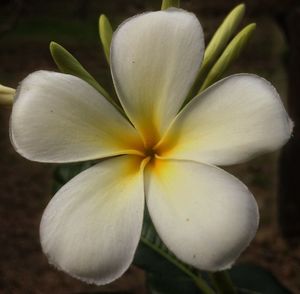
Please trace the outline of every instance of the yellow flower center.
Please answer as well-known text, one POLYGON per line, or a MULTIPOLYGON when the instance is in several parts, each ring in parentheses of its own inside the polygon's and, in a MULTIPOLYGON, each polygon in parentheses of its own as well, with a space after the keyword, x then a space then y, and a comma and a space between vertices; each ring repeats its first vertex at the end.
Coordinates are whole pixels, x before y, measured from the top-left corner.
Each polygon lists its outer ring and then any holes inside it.
POLYGON ((155 157, 155 156, 157 153, 155 149, 151 147, 149 148, 145 148, 144 153, 146 158, 147 157, 151 157, 151 158, 155 157))

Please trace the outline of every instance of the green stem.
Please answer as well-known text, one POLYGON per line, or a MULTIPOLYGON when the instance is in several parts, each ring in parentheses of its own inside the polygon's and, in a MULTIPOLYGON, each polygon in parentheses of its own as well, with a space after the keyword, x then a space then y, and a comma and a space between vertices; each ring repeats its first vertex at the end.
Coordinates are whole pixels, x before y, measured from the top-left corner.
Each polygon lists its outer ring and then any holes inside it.
POLYGON ((166 259, 170 262, 172 263, 178 268, 191 278, 197 287, 201 290, 203 294, 215 294, 215 292, 211 289, 203 278, 199 275, 197 275, 190 270, 181 263, 179 262, 168 254, 161 250, 160 250, 145 238, 141 236, 141 241, 151 248, 153 250, 164 257, 166 259))
POLYGON ((237 292, 232 282, 228 272, 226 271, 222 271, 218 272, 210 273, 210 276, 212 283, 216 289, 218 293, 223 294, 237 294, 237 292))
POLYGON ((203 294, 215 294, 215 290, 214 292, 207 284, 204 280, 204 279, 200 277, 195 275, 195 279, 194 277, 193 280, 196 286, 201 290, 203 294))

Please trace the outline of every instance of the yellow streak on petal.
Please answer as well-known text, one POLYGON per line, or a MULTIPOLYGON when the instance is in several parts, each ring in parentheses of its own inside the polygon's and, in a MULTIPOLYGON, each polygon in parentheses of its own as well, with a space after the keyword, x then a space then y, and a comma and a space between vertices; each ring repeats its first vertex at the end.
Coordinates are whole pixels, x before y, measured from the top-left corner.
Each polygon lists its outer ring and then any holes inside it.
POLYGON ((144 160, 142 157, 138 156, 132 156, 132 158, 129 163, 130 164, 124 165, 124 167, 122 173, 125 176, 123 177, 128 177, 132 178, 133 176, 137 174, 141 171, 141 166, 142 168, 144 160))
POLYGON ((164 135, 159 142, 155 145, 154 149, 157 155, 157 158, 163 159, 176 145, 178 140, 178 136, 175 135, 177 134, 171 133, 167 135, 167 140, 165 139, 166 135, 164 135))
POLYGON ((161 135, 160 134, 157 127, 158 123, 157 122, 153 122, 153 119, 151 118, 145 118, 141 119, 141 130, 140 130, 145 149, 149 149, 153 147, 158 141, 161 135))
POLYGON ((156 155, 149 163, 148 166, 149 166, 150 172, 155 174, 157 178, 162 178, 160 179, 168 178, 172 173, 172 171, 169 167, 169 165, 164 164, 164 160, 159 156, 156 155))
POLYGON ((140 166, 140 170, 143 172, 147 164, 151 161, 151 157, 145 157, 140 166))

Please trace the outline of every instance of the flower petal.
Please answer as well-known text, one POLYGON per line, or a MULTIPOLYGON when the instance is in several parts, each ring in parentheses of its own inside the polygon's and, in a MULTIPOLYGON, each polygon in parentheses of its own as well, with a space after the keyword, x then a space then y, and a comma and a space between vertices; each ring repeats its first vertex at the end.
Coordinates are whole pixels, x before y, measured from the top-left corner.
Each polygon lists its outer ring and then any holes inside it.
POLYGON ((130 119, 143 135, 145 141, 153 141, 153 137, 163 131, 178 112, 195 78, 202 59, 204 48, 203 34, 201 26, 195 15, 179 9, 171 9, 147 13, 136 16, 124 22, 114 34, 111 47, 111 68, 115 86, 123 106, 130 119))
POLYGON ((174 121, 167 134, 160 145, 161 156, 168 158, 193 160, 213 164, 222 165, 238 163, 246 160, 259 153, 273 151, 282 146, 290 137, 293 125, 285 110, 278 94, 273 86, 265 80, 257 76, 248 74, 240 74, 231 76, 222 80, 209 88, 189 103, 174 121))
POLYGON ((145 193, 150 216, 159 235, 168 248, 181 260, 199 269, 211 271, 222 270, 231 266, 234 261, 248 245, 255 235, 258 224, 258 214, 257 205, 252 195, 245 186, 237 179, 223 170, 213 166, 186 161, 166 160, 156 160, 152 167, 147 168, 145 193))
POLYGON ((73 276, 85 281, 98 284, 106 284, 121 276, 131 263, 140 238, 144 206, 143 185, 143 176, 139 170, 141 158, 130 156, 122 156, 106 160, 90 168, 77 176, 59 190, 50 202, 43 215, 40 227, 41 242, 43 250, 48 257, 50 262, 62 270, 73 276))
POLYGON ((140 140, 136 131, 124 117, 100 94, 86 82, 74 76, 53 72, 39 71, 31 74, 22 82, 19 88, 12 112, 11 121, 11 140, 18 153, 31 160, 46 162, 66 162, 86 160, 110 156, 118 154, 130 153, 140 140))

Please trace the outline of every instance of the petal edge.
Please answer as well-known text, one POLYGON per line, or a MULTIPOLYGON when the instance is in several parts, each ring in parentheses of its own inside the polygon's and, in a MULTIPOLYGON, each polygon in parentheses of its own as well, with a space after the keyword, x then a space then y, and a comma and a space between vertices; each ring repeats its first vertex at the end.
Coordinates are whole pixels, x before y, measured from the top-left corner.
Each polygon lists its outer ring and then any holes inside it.
POLYGON ((228 165, 242 162, 251 158, 255 155, 276 150, 286 143, 292 134, 293 124, 285 110, 276 89, 265 79, 251 74, 237 74, 226 78, 213 85, 193 99, 177 116, 160 144, 162 150, 162 156, 168 158, 191 160, 217 165, 228 165))
POLYGON ((140 159, 132 156, 123 156, 105 160, 81 173, 74 178, 59 190, 49 203, 43 215, 40 227, 40 235, 42 248, 50 263, 74 277, 90 283, 101 285, 109 283, 118 278, 125 272, 132 262, 141 234, 144 204, 143 189, 143 178, 140 169, 140 159))
POLYGON ((146 13, 133 17, 121 24, 114 34, 111 45, 111 70, 116 90, 123 107, 131 121, 144 137, 145 142, 151 141, 146 135, 152 132, 151 136, 159 136, 178 112, 195 78, 201 62, 204 50, 203 32, 200 24, 195 15, 180 9, 171 8, 166 10, 146 13))
POLYGON ((10 123, 10 135, 12 144, 18 153, 29 160, 44 162, 71 162, 95 159, 132 152, 142 142, 134 128, 105 98, 86 82, 76 77, 71 75, 45 71, 38 71, 29 75, 23 80, 18 89, 15 102, 13 106, 10 123))
POLYGON ((216 271, 229 268, 254 237, 257 229, 259 216, 256 202, 246 186, 236 178, 219 168, 212 166, 189 161, 173 160, 162 160, 157 162, 152 167, 147 169, 146 186, 146 199, 149 212, 155 227, 159 235, 168 248, 181 260, 201 270, 216 271))

